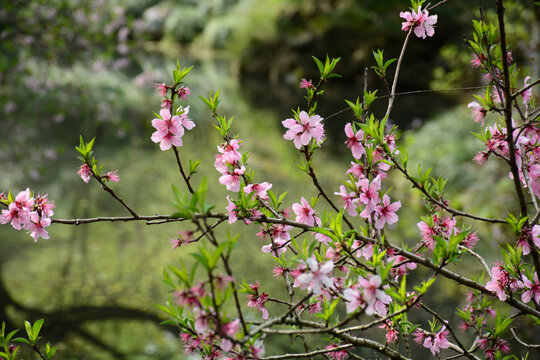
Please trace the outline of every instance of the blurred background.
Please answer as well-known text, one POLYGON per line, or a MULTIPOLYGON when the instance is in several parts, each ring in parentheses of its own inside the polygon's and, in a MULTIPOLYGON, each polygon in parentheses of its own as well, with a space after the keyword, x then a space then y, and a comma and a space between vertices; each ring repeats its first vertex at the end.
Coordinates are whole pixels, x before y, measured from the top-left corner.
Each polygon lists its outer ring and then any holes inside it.
MULTIPOLYGON (((185 81, 193 93, 187 103, 197 127, 183 138, 182 159, 202 159, 201 171, 195 182, 208 175, 211 199, 222 212, 227 201, 212 162, 220 140, 206 108, 197 97, 221 89, 222 113, 235 117, 234 130, 244 140, 257 181, 271 181, 278 193, 289 191, 286 204, 317 193, 305 185, 308 180, 298 169, 299 157, 291 143, 283 141, 281 121, 291 116, 291 109, 306 106, 299 84, 301 77, 317 80, 317 69, 311 57, 342 57, 336 69, 344 78, 332 79, 319 103, 318 113, 325 118, 347 107, 343 99, 354 100, 362 93, 364 68, 374 65, 372 50, 385 49, 385 57, 397 57, 404 37, 398 12, 409 9, 407 0, 93 0, 0 0, 0 190, 17 192, 28 187, 56 201, 55 218, 128 215, 98 185, 83 183, 76 173, 79 165, 75 150, 80 133, 88 140, 96 136, 95 156, 108 170, 119 169, 121 182, 112 186, 139 214, 173 213, 171 184, 182 186, 172 152, 162 152, 150 141, 152 113, 159 111, 160 101, 152 84, 169 81, 178 58, 183 66, 195 65, 185 81)), ((6 321, 8 329, 22 328, 24 320, 45 319, 44 337, 59 347, 57 359, 184 359, 176 329, 158 325, 167 318, 152 305, 164 303, 170 295, 161 278, 164 266, 177 265, 193 251, 188 246, 172 251, 168 240, 190 225, 147 226, 140 223, 77 226, 52 225, 49 239, 34 243, 30 237, 7 226, 0 227, 0 321, 6 321)), ((465 108, 475 91, 436 91, 426 94, 397 97, 391 121, 400 127, 402 152, 408 152, 412 170, 418 162, 447 178, 450 205, 481 215, 500 217, 516 209, 507 169, 494 160, 479 168, 471 159, 482 146, 470 133, 481 129, 465 108)), ((483 85, 481 74, 470 67, 470 52, 464 41, 471 29, 471 19, 479 17, 477 2, 454 0, 437 9, 438 22, 434 38, 411 38, 397 92, 427 89, 445 89, 483 85)), ((506 1, 509 43, 514 58, 524 73, 538 79, 539 8, 527 0, 506 1)), ((329 135, 314 164, 326 188, 336 192, 352 159, 344 144, 343 126, 353 118, 348 110, 324 123, 329 135)), ((278 291, 271 277, 272 258, 258 250, 264 244, 254 236, 256 229, 238 225, 231 230, 242 234, 234 263, 237 281, 260 279, 265 292, 278 291)), ((422 201, 396 173, 387 182, 393 187, 392 198, 401 201, 400 221, 392 230, 392 242, 412 245, 420 241, 416 224, 424 211, 422 201)), ((440 278, 425 301, 459 325, 455 307, 465 305, 464 290, 440 278)), ((503 227, 472 224, 481 237, 477 250, 485 254, 490 265, 498 255, 498 247, 509 235, 503 227)), ((266 344, 267 354, 299 350, 297 341, 269 338, 266 344)), ((464 258, 458 269, 474 278, 481 269, 472 258, 464 258)), ((524 340, 540 342, 521 319, 516 323, 524 340)), ((370 70, 367 85, 385 95, 384 84, 370 70)), ((427 326, 428 315, 413 311, 411 318, 427 326)), ((492 3, 484 0, 484 16, 494 20, 492 3)), ((380 99, 372 109, 381 117, 387 104, 380 99)), ((410 281, 419 281, 426 272, 417 268, 410 281)), ((379 328, 368 335, 383 341, 384 332, 379 328)), ((373 353, 360 349, 358 353, 369 358, 373 353)), ((426 349, 414 347, 417 357, 426 349)), ((498 305, 497 309, 507 314, 510 310, 498 305)))

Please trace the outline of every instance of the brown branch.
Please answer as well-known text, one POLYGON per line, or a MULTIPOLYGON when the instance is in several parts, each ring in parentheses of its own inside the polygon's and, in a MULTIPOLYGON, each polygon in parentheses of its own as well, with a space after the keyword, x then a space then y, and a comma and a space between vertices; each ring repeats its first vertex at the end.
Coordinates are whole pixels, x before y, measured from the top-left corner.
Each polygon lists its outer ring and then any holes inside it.
MULTIPOLYGON (((504 11, 503 0, 496 0, 500 37, 502 54, 504 95, 504 110, 507 135, 507 141, 509 149, 509 154, 510 166, 515 190, 519 200, 521 216, 523 217, 527 216, 527 204, 520 180, 516 157, 516 150, 513 135, 514 128, 512 122, 512 103, 514 99, 511 98, 510 85, 510 78, 507 54, 506 36, 504 18, 504 11)), ((536 272, 540 274, 540 261, 538 252, 531 238, 528 241, 531 248, 531 254, 536 272)))
POLYGON ((172 148, 173 148, 177 164, 180 172, 191 194, 195 193, 194 192, 194 190, 191 184, 189 179, 186 175, 183 169, 181 161, 179 155, 179 153, 176 146, 173 145, 172 148))
POLYGON ((388 119, 392 110, 395 97, 395 92, 399 75, 400 69, 401 69, 401 65, 408 42, 409 39, 413 30, 413 27, 411 27, 408 32, 405 39, 398 59, 396 69, 394 76, 391 92, 389 98, 388 104, 385 116, 384 118, 388 119))
POLYGON ((99 182, 102 187, 102 189, 106 191, 124 207, 133 217, 137 218, 138 216, 114 191, 108 186, 104 183, 101 177, 102 176, 99 176, 91 169, 92 176, 99 182))

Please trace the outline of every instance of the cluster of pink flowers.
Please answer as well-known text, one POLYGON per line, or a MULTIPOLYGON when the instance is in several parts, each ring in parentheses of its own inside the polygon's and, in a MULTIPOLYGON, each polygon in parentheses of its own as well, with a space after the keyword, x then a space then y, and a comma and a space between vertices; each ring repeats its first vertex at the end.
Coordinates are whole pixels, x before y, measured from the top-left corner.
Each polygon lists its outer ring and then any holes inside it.
POLYGON ((185 132, 185 129, 190 130, 195 127, 195 123, 188 117, 189 111, 189 105, 185 108, 179 107, 177 111, 177 115, 172 116, 169 108, 162 108, 160 111, 160 118, 156 118, 152 120, 152 126, 157 130, 151 135, 151 140, 155 143, 159 143, 162 151, 168 150, 173 146, 182 146, 183 142, 182 138, 185 132))
POLYGON ((323 119, 318 115, 309 116, 305 111, 301 111, 298 115, 298 119, 290 118, 282 121, 283 126, 288 129, 283 137, 287 140, 293 140, 295 147, 298 149, 309 144, 313 138, 319 146, 325 139, 325 133, 322 121, 323 119))
POLYGON ((191 95, 191 91, 189 87, 180 86, 176 89, 163 83, 155 83, 154 85, 160 97, 166 97, 162 102, 161 108, 166 108, 170 110, 172 103, 171 99, 167 98, 169 89, 173 90, 176 95, 183 100, 187 100, 187 95, 191 95))
POLYGON ((249 285, 251 292, 248 296, 248 301, 247 305, 250 307, 253 307, 260 311, 262 315, 262 319, 266 320, 270 316, 264 304, 268 301, 268 294, 263 292, 259 294, 259 288, 260 286, 258 282, 255 283, 249 285))
MULTIPOLYGON (((441 217, 437 214, 433 214, 431 217, 423 218, 424 220, 417 223, 417 224, 422 236, 422 240, 419 246, 424 246, 430 250, 434 249, 436 244, 435 237, 440 237, 447 240, 452 236, 456 235, 464 231, 456 226, 456 220, 453 218, 445 217, 441 217)), ((479 239, 476 232, 468 232, 460 244, 461 245, 470 249, 474 248, 479 239)))
POLYGON ((215 161, 214 165, 216 169, 221 175, 219 179, 220 184, 225 185, 228 191, 238 192, 240 189, 240 181, 242 176, 245 172, 245 168, 241 161, 242 156, 238 151, 242 143, 242 142, 236 139, 233 139, 225 143, 224 143, 217 147, 219 153, 215 157, 215 161))
POLYGON ((367 315, 372 315, 376 313, 382 316, 387 315, 387 310, 386 306, 393 300, 382 288, 382 280, 379 275, 374 275, 367 279, 358 276, 358 282, 349 288, 345 289, 343 293, 343 297, 347 303, 346 308, 347 313, 351 313, 356 311, 359 309, 363 309, 367 315))
POLYGON ((48 200, 48 194, 43 195, 38 194, 35 198, 31 196, 30 188, 27 189, 18 193, 14 200, 10 202, 4 193, 0 193, 0 202, 8 206, 7 209, 2 210, 0 217, 0 224, 5 224, 11 222, 11 226, 17 230, 26 229, 35 242, 40 237, 44 239, 50 238, 46 229, 51 223, 51 218, 54 214, 53 209, 55 206, 52 202, 48 200))
MULTIPOLYGON (((399 201, 392 203, 389 196, 385 194, 380 198, 381 183, 387 176, 386 172, 391 168, 385 161, 384 151, 375 143, 361 130, 355 130, 353 124, 347 123, 345 126, 345 132, 347 139, 345 143, 351 151, 352 155, 357 161, 351 162, 351 166, 346 173, 351 174, 358 180, 354 183, 349 183, 348 188, 344 185, 340 186, 340 191, 333 194, 340 196, 345 209, 350 216, 358 216, 358 205, 366 206, 360 214, 361 217, 374 222, 375 228, 380 230, 387 224, 395 224, 398 220, 396 213, 401 208, 401 202, 399 201), (368 148, 372 155, 372 162, 368 165, 365 155, 368 148)), ((395 142, 395 136, 391 134, 387 134, 384 140, 393 153, 398 153, 395 142)))
POLYGON ((426 36, 431 37, 434 35, 434 26, 437 22, 437 15, 430 15, 426 9, 422 10, 419 6, 417 11, 407 12, 400 12, 400 17, 406 20, 402 24, 402 31, 409 31, 411 27, 414 27, 414 32, 417 37, 425 39, 426 36))
POLYGON ((444 325, 437 333, 433 334, 427 333, 421 329, 417 329, 413 334, 415 336, 414 341, 419 344, 423 344, 424 347, 430 349, 433 355, 437 355, 441 349, 446 349, 450 347, 450 343, 447 339, 449 332, 444 325))
POLYGON ((357 208, 361 203, 366 207, 359 215, 369 221, 373 220, 376 229, 382 229, 387 224, 395 224, 398 220, 396 213, 401 207, 401 201, 391 203, 389 195, 383 194, 382 203, 379 196, 379 192, 381 188, 381 177, 377 176, 370 182, 368 178, 363 178, 354 183, 354 191, 347 192, 347 189, 343 184, 340 188, 340 192, 333 193, 340 196, 344 204, 344 208, 350 216, 358 216, 357 208))
MULTIPOLYGON (((91 168, 88 164, 84 163, 80 167, 77 173, 85 183, 89 182, 92 176, 94 176, 93 172, 91 168)), ((110 171, 103 175, 99 176, 102 180, 104 180, 114 182, 119 182, 120 180, 118 173, 118 170, 113 170, 115 171, 110 171)))
POLYGON ((527 303, 534 299, 535 304, 540 304, 540 284, 538 279, 538 275, 535 271, 533 276, 531 274, 532 280, 524 274, 521 274, 521 278, 512 277, 509 272, 501 264, 497 264, 491 268, 491 278, 486 284, 486 289, 495 293, 498 298, 502 301, 507 300, 507 291, 513 294, 517 293, 518 291, 522 291, 521 300, 525 303, 527 303))
POLYGON ((506 341, 502 339, 491 336, 484 336, 477 340, 478 346, 484 351, 486 359, 490 360, 494 359, 498 352, 507 353, 510 351, 510 347, 506 341))
POLYGON ((486 285, 486 289, 490 291, 494 292, 501 301, 505 301, 507 297, 505 290, 513 292, 517 291, 523 287, 523 283, 518 279, 512 278, 508 272, 500 265, 494 265, 491 270, 491 278, 486 285))
MULTIPOLYGON (((216 295, 204 288, 209 285, 209 281, 201 281, 186 289, 175 291, 174 300, 178 305, 189 309, 193 317, 193 327, 188 331, 179 334, 184 344, 184 352, 189 355, 196 352, 206 355, 205 359, 257 359, 265 353, 261 342, 252 345, 242 346, 241 342, 237 340, 240 334, 240 319, 229 319, 225 317, 220 321, 216 321, 217 315, 212 307, 206 307, 203 298, 216 295)), ((214 291, 224 290, 234 280, 229 276, 215 275, 214 280, 214 291)), ((264 294, 257 299, 253 299, 257 308, 265 311, 263 298, 268 295, 264 294)), ((269 314, 266 312, 266 319, 269 314)), ((257 285, 254 291, 257 291, 257 285)))
MULTIPOLYGON (((335 350, 327 353, 326 355, 332 360, 344 360, 348 358, 348 356, 347 349, 342 349, 340 350, 335 350)), ((324 348, 327 350, 332 350, 338 348, 339 345, 333 343, 324 348)))
POLYGON ((284 253, 285 253, 287 249, 287 245, 291 239, 289 232, 293 227, 289 225, 279 224, 268 224, 264 223, 262 229, 256 235, 265 241, 268 237, 270 240, 270 244, 264 245, 261 249, 263 252, 270 253, 274 256, 279 256, 284 253))

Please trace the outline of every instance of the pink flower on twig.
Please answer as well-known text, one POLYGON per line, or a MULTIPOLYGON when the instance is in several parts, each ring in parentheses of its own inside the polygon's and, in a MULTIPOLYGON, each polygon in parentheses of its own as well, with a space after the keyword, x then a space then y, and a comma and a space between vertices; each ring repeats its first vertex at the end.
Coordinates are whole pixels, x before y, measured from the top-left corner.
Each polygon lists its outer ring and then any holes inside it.
POLYGON ((301 111, 299 115, 298 114, 299 121, 293 118, 287 119, 281 122, 285 128, 290 129, 282 136, 287 140, 293 140, 296 148, 299 149, 304 145, 308 145, 313 137, 319 146, 323 142, 325 135, 323 125, 320 121, 324 120, 318 115, 309 116, 305 111, 301 111))
POLYGON ((434 35, 434 26, 437 22, 437 15, 432 15, 430 16, 427 10, 423 10, 419 7, 417 11, 407 12, 400 12, 400 17, 406 20, 402 24, 402 31, 409 31, 411 27, 414 27, 414 32, 417 37, 425 39, 426 36, 431 37, 434 35))

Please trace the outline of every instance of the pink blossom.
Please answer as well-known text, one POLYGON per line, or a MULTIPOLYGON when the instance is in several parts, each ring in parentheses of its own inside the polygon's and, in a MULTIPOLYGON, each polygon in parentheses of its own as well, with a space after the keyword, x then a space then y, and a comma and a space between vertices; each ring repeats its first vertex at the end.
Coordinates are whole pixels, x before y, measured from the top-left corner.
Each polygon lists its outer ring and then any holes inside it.
POLYGON ((342 184, 340 187, 340 192, 334 192, 335 195, 337 195, 341 196, 341 199, 344 203, 344 209, 347 210, 348 214, 351 216, 356 216, 358 215, 356 207, 358 206, 356 204, 359 200, 357 196, 354 192, 347 193, 346 187, 342 184))
POLYGON ((231 171, 228 171, 219 178, 219 180, 220 184, 225 185, 228 191, 237 192, 240 190, 240 179, 242 175, 243 175, 245 171, 245 168, 242 164, 241 168, 237 168, 231 171))
POLYGON ((166 96, 167 94, 168 87, 167 86, 165 83, 155 83, 154 85, 159 94, 159 96, 166 96))
POLYGON ((268 200, 268 198, 267 191, 272 188, 272 184, 271 184, 267 182, 262 182, 264 183, 256 184, 250 184, 244 187, 243 189, 244 193, 249 194, 255 191, 257 196, 261 199, 264 200, 268 200))
POLYGON ((23 207, 18 207, 16 203, 14 201, 9 205, 7 210, 2 210, 2 214, 0 216, 0 223, 5 224, 11 221, 12 227, 17 230, 21 230, 24 225, 29 221, 30 212, 27 208, 23 207))
POLYGON ((88 183, 92 175, 92 172, 90 167, 85 163, 86 164, 81 165, 78 171, 79 176, 80 176, 85 183, 88 183))
POLYGON ((434 34, 434 26, 437 22, 437 15, 433 15, 429 16, 428 10, 423 10, 419 7, 417 11, 407 12, 400 12, 400 17, 406 20, 402 24, 402 31, 409 31, 414 25, 414 32, 417 37, 425 39, 427 36, 432 37, 434 34))
POLYGON ((252 294, 248 295, 249 302, 246 304, 250 307, 254 307, 262 313, 262 317, 264 320, 268 319, 269 315, 269 314, 266 308, 265 309, 265 304, 268 299, 268 295, 264 292, 260 295, 258 295, 258 291, 256 291, 256 294, 252 294))
POLYGON ((385 304, 389 304, 392 300, 391 297, 382 290, 380 288, 382 281, 379 275, 375 275, 367 279, 360 277, 358 283, 363 292, 364 299, 367 304, 365 311, 366 315, 372 315, 376 312, 384 316, 386 312, 385 304))
POLYGON ((48 217, 52 217, 54 215, 54 211, 52 210, 55 206, 53 202, 49 200, 48 199, 48 194, 43 195, 39 194, 38 195, 35 199, 35 206, 37 206, 37 210, 42 214, 42 216, 48 217))
POLYGON ((404 257, 400 255, 396 255, 388 258, 388 262, 393 262, 393 266, 391 270, 392 274, 396 276, 396 277, 406 275, 408 272, 408 270, 412 270, 416 269, 417 265, 416 263, 409 261, 404 257))
POLYGON ((524 275, 522 276, 524 287, 528 289, 522 295, 522 300, 524 303, 528 303, 533 297, 536 304, 540 304, 540 286, 538 278, 538 274, 535 271, 534 278, 534 285, 529 279, 529 278, 524 275))
POLYGON ((351 167, 347 170, 346 174, 352 174, 355 178, 359 180, 366 177, 366 174, 365 176, 364 172, 366 169, 363 165, 355 162, 351 162, 351 167))
POLYGON ((461 245, 467 248, 472 249, 474 248, 479 239, 476 232, 472 232, 472 233, 467 234, 465 238, 461 243, 461 245))
POLYGON ((375 223, 375 228, 379 229, 383 228, 385 223, 392 224, 398 222, 398 216, 394 213, 401 208, 401 202, 399 201, 390 204, 390 200, 389 196, 385 194, 383 197, 382 205, 376 205, 374 210, 377 215, 377 219, 375 223))
POLYGON ((360 215, 360 216, 366 219, 370 217, 374 209, 374 206, 380 202, 378 191, 380 190, 381 186, 381 177, 377 176, 370 184, 369 179, 365 178, 358 181, 356 185, 360 190, 360 201, 367 206, 360 215))
POLYGON ((166 108, 161 108, 160 113, 161 119, 157 118, 152 120, 152 126, 157 130, 151 135, 151 140, 155 143, 160 143, 160 150, 165 151, 171 148, 171 146, 183 146, 182 137, 184 134, 184 130, 180 116, 176 115, 171 117, 170 111, 166 108))
POLYGON ((434 237, 436 233, 433 227, 429 226, 426 222, 422 221, 417 223, 417 227, 418 227, 421 233, 423 238, 422 241, 427 248, 431 250, 433 250, 435 246, 435 241, 434 237))
POLYGON ((111 171, 102 176, 103 179, 109 181, 115 182, 119 182, 119 179, 118 170, 113 170, 115 171, 111 171))
POLYGON ((309 80, 309 82, 306 78, 302 78, 300 84, 300 88, 314 89, 314 84, 313 86, 312 80, 309 80))
MULTIPOLYGON (((529 166, 529 174, 531 185, 531 189, 536 196, 540 198, 540 164, 534 164, 529 166)), ((537 245, 537 247, 540 247, 540 241, 537 245)), ((540 149, 537 147, 535 147, 535 149, 540 149)))
POLYGON ((194 233, 194 231, 180 231, 178 237, 174 239, 170 239, 170 242, 173 249, 179 247, 183 244, 194 242, 192 236, 194 233))
POLYGON ((482 126, 484 126, 484 122, 487 112, 487 110, 483 108, 480 104, 474 101, 469 103, 467 107, 471 109, 472 115, 474 117, 474 121, 477 122, 481 122, 482 126))
POLYGON ((29 231, 32 238, 37 242, 38 238, 41 237, 44 239, 49 239, 48 232, 44 229, 51 225, 51 219, 46 217, 40 217, 37 212, 31 212, 30 214, 29 221, 25 225, 25 229, 29 231))
POLYGON ((229 195, 227 195, 228 205, 226 208, 229 214, 229 216, 228 220, 229 224, 235 223, 237 221, 237 217, 238 211, 237 213, 237 208, 236 204, 232 201, 229 195))
POLYGON ((386 342, 390 344, 395 342, 397 339, 398 331, 392 326, 386 323, 384 323, 378 327, 386 330, 386 334, 385 336, 386 342))
POLYGON ((415 336, 414 340, 416 343, 421 344, 424 340, 427 335, 426 335, 424 331, 420 329, 417 329, 413 332, 414 338, 415 336))
POLYGON ((351 123, 347 123, 345 127, 345 132, 347 139, 345 143, 348 149, 350 149, 354 158, 360 159, 363 154, 365 154, 365 150, 362 144, 363 138, 364 138, 364 134, 362 130, 359 130, 355 133, 352 128, 351 123))
MULTIPOLYGON (((347 349, 342 349, 340 350, 332 351, 327 353, 328 358, 332 360, 344 360, 348 358, 348 356, 347 349)), ((337 344, 332 343, 332 344, 327 346, 325 349, 327 350, 331 350, 337 348, 338 346, 337 344)))
MULTIPOLYGON (((332 240, 331 238, 321 233, 315 233, 315 239, 320 242, 326 245, 328 245, 332 240)), ((331 249, 330 247, 329 251, 331 249)))
POLYGON ((13 228, 17 230, 21 230, 25 225, 31 221, 30 217, 33 211, 34 203, 35 199, 31 196, 29 187, 25 191, 20 191, 13 202, 9 205, 7 210, 2 210, 2 214, 0 216, 0 223, 5 224, 10 221, 13 228))
MULTIPOLYGON (((528 104, 530 101, 532 97, 532 88, 529 88, 522 93, 523 101, 524 105, 528 106, 528 104)), ((524 87, 526 87, 530 84, 528 83, 531 78, 531 76, 527 76, 524 80, 524 87)))
POLYGON ((238 319, 235 320, 227 323, 222 326, 222 330, 227 336, 232 337, 239 331, 240 327, 240 320, 238 319))
POLYGON ((534 225, 531 231, 533 241, 536 247, 540 248, 540 225, 534 225))
POLYGON ((164 99, 161 104, 161 108, 165 108, 170 109, 172 106, 173 102, 169 99, 164 99))
POLYGON ((224 143, 217 147, 219 154, 215 155, 216 159, 214 165, 217 171, 223 175, 230 174, 229 167, 237 168, 241 163, 242 155, 237 151, 241 145, 241 140, 233 139, 228 142, 224 143))
POLYGON ((179 97, 183 100, 187 100, 187 96, 191 94, 190 88, 188 87, 181 86, 181 87, 177 89, 177 93, 179 97))
POLYGON ((323 126, 321 122, 323 119, 318 115, 309 116, 305 111, 301 111, 299 115, 299 122, 298 120, 291 118, 281 121, 285 128, 290 129, 282 136, 287 140, 293 140, 296 148, 300 149, 302 145, 308 145, 313 137, 319 146, 324 141, 325 134, 323 126))
POLYGON ((492 95, 493 101, 496 104, 502 104, 501 97, 503 101, 504 99, 504 93, 496 87, 494 87, 492 95))
POLYGON ((273 269, 273 276, 276 277, 282 276, 286 270, 286 269, 280 266, 275 266, 273 269))
POLYGON ((430 349, 433 355, 439 354, 440 349, 447 349, 450 345, 446 337, 448 336, 449 332, 446 330, 444 325, 439 332, 433 336, 429 336, 424 340, 423 346, 430 349))
POLYGON ((314 295, 319 295, 323 286, 332 289, 334 284, 332 278, 328 275, 334 270, 334 265, 333 261, 327 261, 324 265, 320 266, 315 257, 310 257, 312 258, 307 258, 305 262, 308 266, 310 271, 304 273, 300 275, 296 278, 298 284, 303 287, 307 286, 309 291, 313 291, 314 295))
POLYGON ((360 307, 364 307, 366 303, 363 299, 362 293, 360 291, 357 286, 353 286, 353 287, 345 289, 343 293, 343 297, 346 302, 346 309, 347 313, 351 313, 355 311, 360 307))
POLYGON ((490 153, 491 152, 485 151, 481 151, 477 153, 473 159, 478 165, 482 165, 488 160, 490 153))
POLYGON ((177 113, 180 118, 180 125, 184 128, 188 130, 190 130, 194 128, 195 127, 195 123, 189 117, 190 106, 186 106, 188 107, 180 107, 177 109, 177 113))
POLYGON ((298 222, 310 226, 314 226, 316 222, 319 225, 320 220, 315 214, 315 210, 310 206, 304 197, 301 198, 301 203, 295 203, 292 205, 292 209, 296 215, 296 222, 298 222))
POLYGON ((491 279, 486 285, 486 289, 490 291, 494 292, 501 301, 505 301, 507 297, 505 293, 505 288, 509 281, 508 273, 502 267, 497 265, 497 266, 492 267, 491 275, 491 279))
POLYGON ((477 68, 481 66, 483 61, 487 60, 483 54, 480 54, 480 56, 477 56, 477 55, 473 53, 472 56, 472 58, 470 62, 472 67, 475 68, 477 68))

